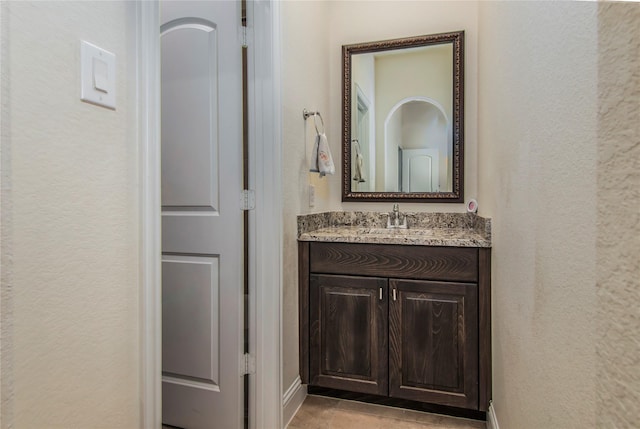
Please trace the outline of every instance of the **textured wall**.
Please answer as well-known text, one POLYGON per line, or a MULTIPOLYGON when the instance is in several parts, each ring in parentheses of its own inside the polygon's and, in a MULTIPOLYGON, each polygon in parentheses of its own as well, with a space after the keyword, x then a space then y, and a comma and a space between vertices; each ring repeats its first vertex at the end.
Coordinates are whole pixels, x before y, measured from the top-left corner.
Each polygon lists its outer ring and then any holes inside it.
MULTIPOLYGON (((318 173, 309 173, 309 164, 315 136, 313 117, 304 122, 302 115, 303 108, 321 112, 328 135, 340 125, 329 118, 328 91, 329 79, 327 62, 328 54, 328 1, 286 1, 281 3, 282 21, 282 73, 283 179, 283 299, 282 315, 283 337, 282 343, 283 379, 283 394, 298 377, 298 278, 297 263, 296 218, 298 214, 326 211, 339 205, 339 196, 331 196, 330 184, 340 180, 338 175, 319 178, 318 173), (315 208, 309 208, 309 184, 315 185, 315 208)), ((339 164, 340 154, 340 144, 329 137, 329 142, 335 163, 339 164)))
POLYGON ((596 312, 595 280, 596 276, 597 110, 598 71, 597 4, 585 2, 480 2, 479 103, 480 181, 479 205, 482 214, 493 218, 492 328, 493 332, 493 400, 500 428, 547 429, 593 428, 596 420, 595 344, 596 312))
POLYGON ((599 62, 598 97, 599 101, 598 134, 597 213, 597 284, 598 310, 596 391, 597 395, 597 427, 625 428, 637 426, 640 419, 640 191, 640 3, 622 3, 612 4, 598 3, 598 48, 599 62))
POLYGON ((138 238, 137 151, 135 133, 134 97, 128 97, 132 66, 126 59, 134 50, 132 28, 126 24, 132 15, 132 4, 117 2, 2 2, 3 33, 2 38, 2 152, 3 156, 2 243, 2 352, 3 427, 30 428, 131 428, 139 426, 138 346, 138 238), (80 39, 85 39, 117 54, 117 111, 113 111, 79 101, 79 63, 80 39))

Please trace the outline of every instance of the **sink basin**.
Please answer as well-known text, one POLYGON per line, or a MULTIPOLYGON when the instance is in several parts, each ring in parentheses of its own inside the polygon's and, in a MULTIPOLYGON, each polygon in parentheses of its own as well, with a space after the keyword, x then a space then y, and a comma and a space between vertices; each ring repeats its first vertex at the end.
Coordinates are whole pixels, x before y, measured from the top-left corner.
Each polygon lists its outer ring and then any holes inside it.
POLYGON ((358 228, 355 232, 358 234, 364 234, 387 235, 410 235, 420 236, 429 235, 433 235, 434 233, 432 229, 410 229, 388 228, 358 228))

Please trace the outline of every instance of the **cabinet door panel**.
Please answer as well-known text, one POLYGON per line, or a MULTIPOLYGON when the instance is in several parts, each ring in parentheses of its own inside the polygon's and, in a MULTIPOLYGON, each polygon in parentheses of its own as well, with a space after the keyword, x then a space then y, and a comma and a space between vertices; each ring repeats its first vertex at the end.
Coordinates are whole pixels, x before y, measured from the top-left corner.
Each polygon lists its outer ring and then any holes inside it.
POLYGON ((311 306, 310 311, 310 384, 327 387, 381 395, 386 395, 388 391, 388 344, 387 317, 388 307, 386 279, 342 276, 312 275, 310 283, 311 306))
POLYGON ((390 280, 390 290, 396 290, 396 299, 390 303, 389 323, 390 347, 390 396, 451 406, 477 409, 478 401, 477 285, 473 284, 401 280, 390 280))

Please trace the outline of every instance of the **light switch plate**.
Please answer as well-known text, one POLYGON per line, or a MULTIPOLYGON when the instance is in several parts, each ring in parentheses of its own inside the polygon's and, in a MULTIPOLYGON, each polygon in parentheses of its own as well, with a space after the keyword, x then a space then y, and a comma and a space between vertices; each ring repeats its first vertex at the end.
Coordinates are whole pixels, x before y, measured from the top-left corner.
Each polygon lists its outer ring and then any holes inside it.
POLYGON ((309 184, 309 207, 315 207, 315 186, 311 184, 309 184))
POLYGON ((81 67, 81 100, 94 104, 110 108, 115 110, 116 104, 116 77, 115 73, 116 67, 116 58, 114 54, 85 41, 81 41, 81 53, 80 57, 81 67))

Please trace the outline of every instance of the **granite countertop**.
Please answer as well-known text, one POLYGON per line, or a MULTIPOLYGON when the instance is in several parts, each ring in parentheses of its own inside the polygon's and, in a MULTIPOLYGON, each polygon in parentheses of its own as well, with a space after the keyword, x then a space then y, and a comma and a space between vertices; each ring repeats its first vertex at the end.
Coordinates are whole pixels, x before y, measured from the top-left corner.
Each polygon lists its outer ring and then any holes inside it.
POLYGON ((491 247, 491 220, 467 213, 404 213, 407 217, 408 229, 386 229, 387 213, 367 212, 326 212, 314 214, 298 216, 298 241, 311 241, 357 243, 467 247, 491 247))

